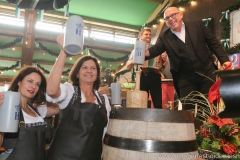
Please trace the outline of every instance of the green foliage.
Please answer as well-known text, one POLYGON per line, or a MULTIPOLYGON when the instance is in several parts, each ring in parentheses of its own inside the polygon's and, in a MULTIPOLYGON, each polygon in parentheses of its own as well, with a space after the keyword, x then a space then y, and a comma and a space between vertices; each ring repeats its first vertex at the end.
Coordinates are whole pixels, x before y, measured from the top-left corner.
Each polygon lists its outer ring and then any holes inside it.
POLYGON ((230 55, 232 54, 239 53, 240 53, 240 44, 239 43, 234 46, 229 48, 226 48, 226 53, 230 55))
MULTIPOLYGON (((217 154, 226 154, 223 149, 223 142, 226 146, 226 144, 230 143, 236 146, 237 148, 237 153, 240 154, 240 149, 239 151, 240 145, 240 136, 239 138, 240 132, 239 134, 240 127, 236 124, 230 124, 226 123, 221 126, 217 126, 215 123, 207 122, 203 122, 203 124, 200 128, 200 130, 197 130, 196 135, 197 144, 200 149, 211 151, 217 154)), ((238 122, 240 120, 238 119, 233 119, 238 122)))
POLYGON ((229 138, 228 136, 228 141, 234 144, 235 146, 240 147, 240 142, 238 137, 236 136, 230 136, 229 138))
POLYGON ((240 117, 236 118, 232 118, 233 122, 240 124, 240 117))
POLYGON ((19 59, 15 64, 9 67, 6 67, 0 68, 0 71, 5 71, 12 70, 16 68, 20 65, 21 61, 19 59))
POLYGON ((211 146, 211 150, 215 152, 220 152, 222 150, 221 141, 218 139, 214 139, 212 142, 211 146))
POLYGON ((201 148, 208 150, 211 150, 212 149, 211 144, 211 139, 203 137, 205 138, 202 139, 201 148))

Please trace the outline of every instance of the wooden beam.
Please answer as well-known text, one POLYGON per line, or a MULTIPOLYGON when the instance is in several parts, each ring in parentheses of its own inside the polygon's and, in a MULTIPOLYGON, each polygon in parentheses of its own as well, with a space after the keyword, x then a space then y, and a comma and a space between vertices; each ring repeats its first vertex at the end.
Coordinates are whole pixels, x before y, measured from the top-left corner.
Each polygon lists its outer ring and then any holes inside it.
POLYGON ((35 38, 35 26, 37 19, 37 13, 38 11, 36 10, 32 11, 34 10, 25 9, 25 25, 23 35, 22 53, 21 61, 21 65, 22 67, 26 65, 32 65, 33 54, 34 50, 35 38))
POLYGON ((10 76, 6 76, 2 75, 0 77, 0 82, 4 83, 7 82, 11 82, 12 81, 14 77, 10 76))

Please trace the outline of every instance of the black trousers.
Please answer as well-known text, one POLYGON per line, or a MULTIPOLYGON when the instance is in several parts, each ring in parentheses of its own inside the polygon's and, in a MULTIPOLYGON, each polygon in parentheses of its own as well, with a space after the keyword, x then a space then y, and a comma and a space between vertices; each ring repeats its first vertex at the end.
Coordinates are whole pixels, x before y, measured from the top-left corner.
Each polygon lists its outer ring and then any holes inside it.
POLYGON ((162 92, 161 79, 160 74, 154 73, 155 72, 143 73, 142 71, 140 81, 140 90, 145 91, 149 94, 150 92, 154 107, 155 108, 163 109, 162 108, 162 92))
MULTIPOLYGON (((212 73, 208 74, 209 75, 204 75, 197 73, 190 73, 192 74, 184 75, 180 75, 178 83, 180 95, 180 99, 181 98, 188 96, 192 91, 197 91, 201 93, 207 97, 209 90, 216 80, 216 75, 212 73)), ((183 110, 193 110, 195 107, 196 100, 204 100, 200 97, 198 96, 192 97, 194 96, 191 96, 186 99, 188 100, 182 100, 183 106, 183 110)), ((198 103, 200 108, 205 109, 209 109, 204 106, 201 107, 201 103, 198 103)))

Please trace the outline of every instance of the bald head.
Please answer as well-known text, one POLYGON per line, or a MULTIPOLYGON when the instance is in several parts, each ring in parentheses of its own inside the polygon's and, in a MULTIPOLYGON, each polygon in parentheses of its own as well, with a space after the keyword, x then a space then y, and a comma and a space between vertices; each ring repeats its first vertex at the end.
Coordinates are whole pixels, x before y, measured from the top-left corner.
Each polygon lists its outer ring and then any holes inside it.
POLYGON ((166 23, 167 26, 174 31, 179 32, 181 31, 182 23, 183 14, 182 13, 178 8, 174 7, 170 7, 166 9, 164 13, 164 19, 166 23))

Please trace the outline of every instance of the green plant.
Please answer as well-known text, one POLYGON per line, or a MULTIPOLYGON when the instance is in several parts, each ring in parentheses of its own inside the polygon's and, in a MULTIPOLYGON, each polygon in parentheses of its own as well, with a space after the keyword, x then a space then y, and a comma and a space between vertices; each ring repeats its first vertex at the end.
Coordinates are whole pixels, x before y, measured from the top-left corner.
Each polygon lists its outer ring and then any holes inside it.
POLYGON ((197 129, 196 135, 198 147, 201 149, 212 151, 215 154, 224 154, 233 155, 240 154, 240 131, 239 133, 240 126, 237 124, 240 123, 240 118, 231 118, 233 119, 228 118, 224 118, 222 119, 215 115, 211 115, 205 122, 204 120, 203 124, 198 131, 197 129))

